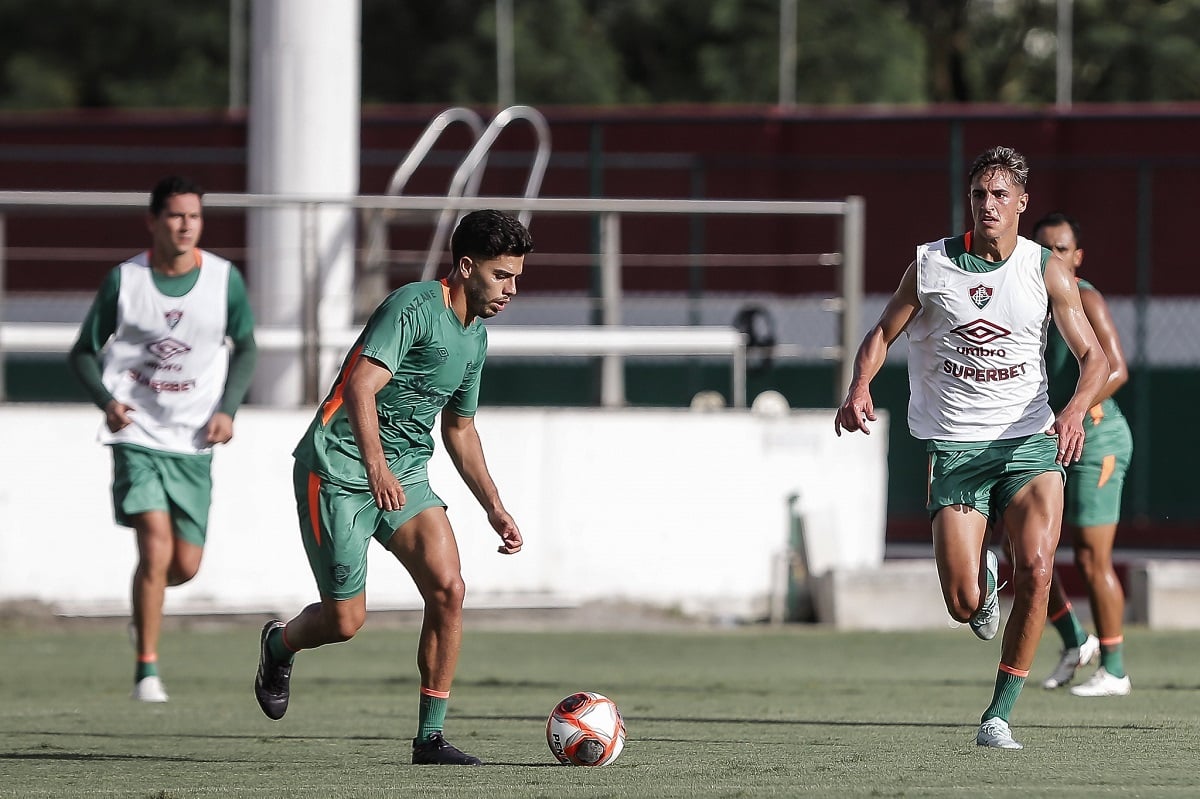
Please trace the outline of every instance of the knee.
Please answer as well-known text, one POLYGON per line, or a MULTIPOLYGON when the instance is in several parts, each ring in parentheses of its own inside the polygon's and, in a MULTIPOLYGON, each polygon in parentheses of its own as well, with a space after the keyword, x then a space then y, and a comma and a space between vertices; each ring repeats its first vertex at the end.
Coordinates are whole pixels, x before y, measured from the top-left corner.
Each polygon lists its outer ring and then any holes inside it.
POLYGON ((978 591, 966 588, 951 592, 944 597, 948 613, 956 622, 965 623, 971 619, 980 604, 980 599, 978 591))
POLYGON ((338 614, 327 626, 330 643, 340 643, 348 641, 353 638, 365 623, 365 611, 359 612, 338 614))
POLYGON ((333 643, 343 643, 352 639, 361 628, 362 625, 353 621, 345 620, 339 620, 334 626, 331 632, 331 637, 333 643))
POLYGON ((427 604, 436 605, 440 611, 460 611, 464 602, 466 590, 465 583, 460 574, 456 573, 441 580, 436 583, 426 597, 427 604))
POLYGON ((199 562, 191 563, 187 563, 173 562, 170 567, 167 574, 168 586, 176 586, 184 584, 190 581, 197 575, 199 568, 199 562))
POLYGON ((1053 575, 1054 564, 1053 553, 1048 554, 1039 554, 1033 557, 1025 559, 1013 565, 1013 585, 1015 591, 1029 595, 1048 594, 1053 575))
POLYGON ((1111 563, 1111 559, 1105 557, 1095 549, 1084 545, 1076 546, 1075 557, 1075 563, 1080 572, 1086 579, 1090 580, 1097 574, 1103 570, 1111 563))

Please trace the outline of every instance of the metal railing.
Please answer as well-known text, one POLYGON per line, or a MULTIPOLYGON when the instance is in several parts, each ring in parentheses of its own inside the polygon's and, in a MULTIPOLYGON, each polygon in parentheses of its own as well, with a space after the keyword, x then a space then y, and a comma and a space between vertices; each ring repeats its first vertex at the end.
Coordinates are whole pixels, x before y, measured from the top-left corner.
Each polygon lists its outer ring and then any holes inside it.
MULTIPOLYGON (((206 209, 298 209, 300 218, 299 260, 303 265, 303 311, 295 326, 262 331, 268 344, 271 336, 280 337, 282 348, 297 352, 304 362, 306 400, 316 402, 320 353, 330 348, 344 348, 350 329, 322 329, 319 323, 321 256, 316 247, 319 208, 352 208, 359 212, 395 211, 429 215, 431 223, 441 214, 493 208, 515 213, 587 215, 599 219, 599 298, 602 327, 615 331, 623 328, 621 219, 634 215, 831 216, 841 218, 839 249, 832 260, 839 271, 839 296, 826 303, 839 317, 839 345, 823 348, 819 356, 840 361, 838 393, 845 390, 852 376, 854 345, 861 333, 863 286, 864 203, 861 197, 819 202, 797 201, 683 200, 561 198, 273 195, 212 193, 205 196, 206 209)), ((146 194, 135 192, 34 192, 0 191, 0 309, 3 305, 5 212, 38 210, 117 209, 145 210, 146 194)), ((624 404, 624 357, 664 353, 664 337, 613 334, 582 348, 602 358, 601 383, 602 405, 613 406, 624 404)), ((71 345, 49 327, 40 334, 24 326, 9 325, 0 317, 0 353, 47 347, 47 334, 64 351, 71 345)), ((547 332, 538 354, 567 354, 564 339, 559 353, 554 351, 552 331, 547 332)), ((689 334, 677 328, 671 340, 679 355, 695 351, 680 342, 689 334)), ((704 346, 737 359, 739 347, 732 338, 722 347, 704 346)), ((695 327, 693 336, 706 336, 712 327, 695 327)), ((6 396, 0 381, 0 398, 6 396)))

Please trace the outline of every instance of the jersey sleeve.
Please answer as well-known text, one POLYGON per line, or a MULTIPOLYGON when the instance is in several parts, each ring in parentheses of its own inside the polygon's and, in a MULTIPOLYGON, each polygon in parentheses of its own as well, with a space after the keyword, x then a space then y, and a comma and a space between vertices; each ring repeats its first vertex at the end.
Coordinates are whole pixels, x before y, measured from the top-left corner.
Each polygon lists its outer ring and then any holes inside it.
POLYGON ((244 280, 239 270, 231 265, 229 273, 228 288, 226 335, 234 342, 226 382, 219 406, 220 411, 232 417, 243 402, 251 384, 257 360, 257 349, 254 334, 254 319, 244 280))
POLYGON ((398 371, 404 356, 429 328, 426 319, 427 304, 422 297, 414 297, 411 292, 400 289, 390 295, 371 316, 362 334, 362 355, 380 362, 394 374, 398 371))
POLYGON ((116 331, 117 308, 120 285, 120 268, 114 268, 105 277, 81 325, 77 339, 68 355, 68 364, 94 404, 103 409, 113 397, 103 384, 100 352, 116 331))
POLYGON ((474 417, 477 411, 479 400, 482 370, 486 355, 487 344, 486 335, 486 328, 483 328, 478 356, 467 371, 459 388, 452 396, 447 404, 447 409, 456 415, 462 417, 474 417))

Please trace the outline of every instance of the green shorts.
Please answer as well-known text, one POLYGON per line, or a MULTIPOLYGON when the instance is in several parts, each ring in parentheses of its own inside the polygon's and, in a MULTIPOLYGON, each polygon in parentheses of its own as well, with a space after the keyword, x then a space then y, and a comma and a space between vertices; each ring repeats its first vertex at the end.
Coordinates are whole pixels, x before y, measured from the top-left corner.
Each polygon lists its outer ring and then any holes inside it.
POLYGON ((1064 469, 1054 462, 1057 456, 1057 438, 1039 433, 1030 437, 992 442, 968 443, 937 441, 928 441, 929 465, 929 491, 927 507, 931 517, 943 508, 958 505, 974 508, 991 520, 1001 516, 1017 492, 1037 476, 1047 472, 1056 472, 1064 476, 1064 469))
POLYGON ((1132 457, 1133 445, 1131 431, 1125 418, 1118 414, 1093 424, 1085 420, 1086 439, 1082 458, 1067 469, 1064 509, 1064 523, 1080 527, 1116 524, 1119 520, 1124 479, 1132 457))
POLYGON ((149 511, 165 511, 169 513, 176 536, 199 547, 204 547, 212 492, 212 453, 194 454, 166 453, 132 445, 115 444, 111 446, 113 461, 112 495, 115 521, 120 525, 132 527, 131 516, 149 511))
POLYGON ((297 461, 294 467, 293 478, 301 536, 310 566, 321 594, 339 600, 354 598, 365 590, 368 546, 372 537, 385 546, 399 526, 431 507, 447 507, 425 481, 403 485, 407 501, 400 511, 383 511, 376 507, 372 494, 366 490, 346 488, 321 479, 297 461))

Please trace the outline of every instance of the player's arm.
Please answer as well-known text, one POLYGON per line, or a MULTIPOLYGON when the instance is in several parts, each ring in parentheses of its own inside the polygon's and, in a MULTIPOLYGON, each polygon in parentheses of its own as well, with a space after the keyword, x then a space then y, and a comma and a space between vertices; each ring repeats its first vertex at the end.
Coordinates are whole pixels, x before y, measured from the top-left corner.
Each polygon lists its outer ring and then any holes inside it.
POLYGON ((344 407, 358 446, 370 489, 378 508, 385 510, 400 510, 406 500, 403 488, 388 466, 380 437, 376 394, 392 379, 392 372, 380 362, 364 355, 357 359, 346 379, 343 395, 344 407))
POLYGON ((233 420, 249 389, 257 362, 257 348, 254 333, 254 319, 243 279, 237 267, 231 267, 228 280, 226 324, 225 334, 233 343, 224 388, 218 407, 207 427, 207 439, 210 444, 226 443, 233 438, 233 420))
POLYGON ((1129 375, 1127 363, 1118 333, 1103 295, 1094 289, 1080 290, 1080 298, 1085 314, 1108 361, 1108 377, 1093 401, 1093 406, 1114 395, 1128 380, 1129 375))
POLYGON ((889 300, 876 324, 865 336, 856 354, 852 379, 846 398, 835 416, 835 431, 840 437, 842 429, 851 432, 858 430, 870 435, 866 422, 876 420, 869 384, 883 366, 889 348, 921 309, 916 287, 916 264, 914 260, 905 272, 895 292, 889 300))
POLYGON ((487 514, 489 522, 503 541, 498 550, 502 554, 513 554, 520 551, 523 541, 515 522, 505 509, 493 480, 487 467, 480 438, 472 416, 459 416, 448 409, 442 413, 441 430, 443 443, 457 470, 470 490, 487 514))
POLYGON ((82 323, 76 340, 68 355, 68 364, 94 404, 105 413, 106 426, 114 433, 131 423, 128 414, 135 409, 116 400, 103 383, 100 352, 116 331, 117 303, 120 285, 120 269, 110 271, 102 283, 82 323))
POLYGON ((1082 453, 1084 442, 1083 418, 1106 382, 1109 372, 1108 361, 1084 310, 1076 282, 1067 268, 1054 258, 1046 260, 1044 277, 1055 325, 1079 363, 1079 377, 1074 394, 1057 416, 1047 434, 1059 437, 1057 463, 1064 464, 1078 461, 1082 453))

